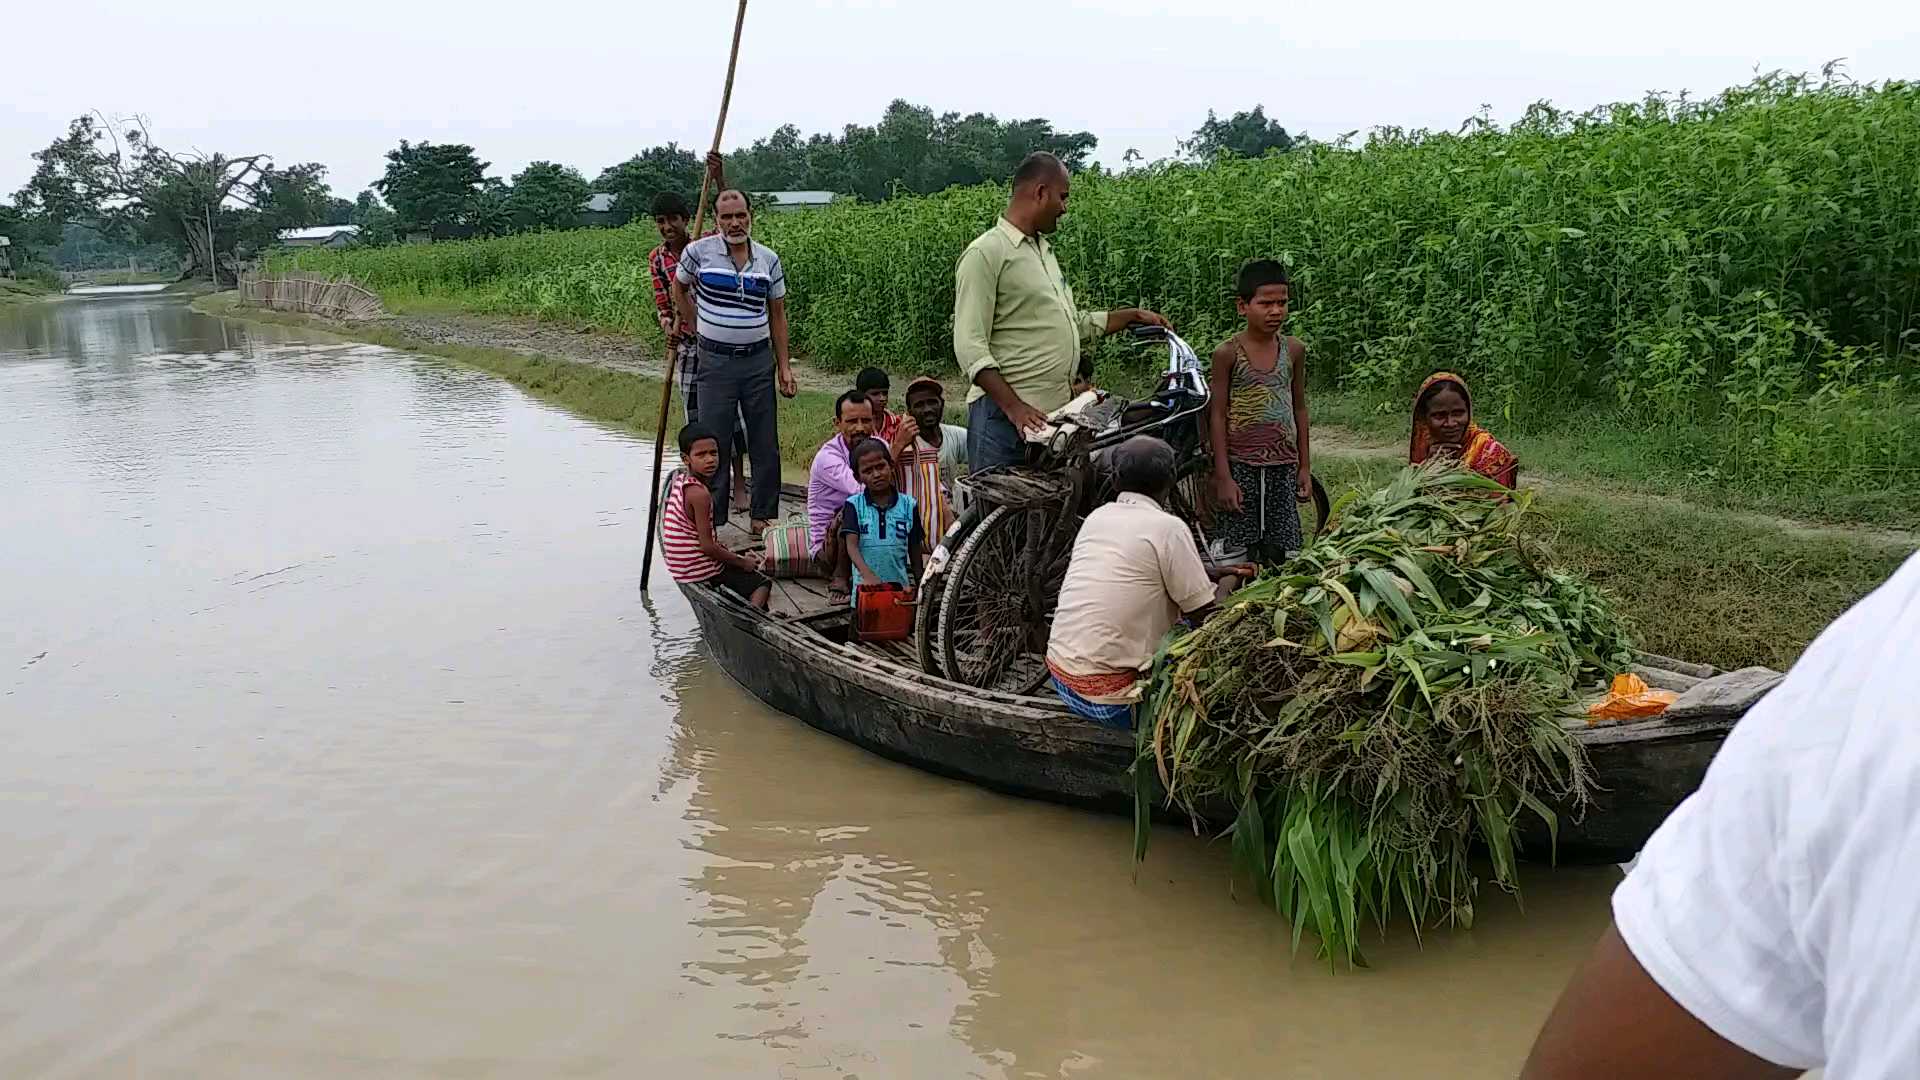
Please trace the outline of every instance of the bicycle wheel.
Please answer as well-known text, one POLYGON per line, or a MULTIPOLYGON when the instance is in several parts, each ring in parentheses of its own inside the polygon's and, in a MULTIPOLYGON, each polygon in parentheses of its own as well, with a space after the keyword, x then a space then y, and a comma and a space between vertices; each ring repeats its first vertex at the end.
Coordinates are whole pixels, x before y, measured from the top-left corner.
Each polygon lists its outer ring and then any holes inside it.
POLYGON ((1044 658, 1046 639, 1065 566, 1054 566, 1070 554, 1071 544, 1059 545, 1055 511, 1051 509, 1019 509, 1003 506, 992 510, 965 538, 948 567, 935 624, 935 648, 946 678, 971 686, 1019 694, 1032 694, 1044 684, 1048 675, 1044 658))
POLYGON ((915 618, 915 642, 921 669, 928 674, 943 678, 949 677, 940 649, 936 647, 939 614, 945 586, 949 578, 953 555, 986 515, 977 503, 961 513, 957 520, 937 542, 936 550, 944 548, 947 554, 943 569, 928 575, 922 582, 915 618))
POLYGON ((1330 501, 1326 490, 1317 475, 1310 477, 1311 489, 1311 499, 1301 505, 1302 540, 1312 540, 1327 525, 1330 514, 1330 501), (1310 505, 1311 517, 1308 510, 1310 505))

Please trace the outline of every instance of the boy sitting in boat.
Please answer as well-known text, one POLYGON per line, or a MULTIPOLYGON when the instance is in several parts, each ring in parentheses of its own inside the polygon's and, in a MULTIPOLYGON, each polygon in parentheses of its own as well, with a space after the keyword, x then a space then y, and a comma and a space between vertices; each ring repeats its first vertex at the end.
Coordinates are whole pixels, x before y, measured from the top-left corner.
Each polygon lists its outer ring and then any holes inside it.
POLYGON ((671 476, 661 522, 661 548, 669 573, 678 583, 711 582, 733 591, 764 612, 769 606, 771 581, 759 572, 758 561, 733 551, 719 541, 714 532, 710 484, 721 465, 717 438, 711 431, 695 422, 681 428, 677 440, 684 465, 671 476))
POLYGON ((886 582, 903 586, 910 592, 919 578, 925 537, 914 498, 896 489, 891 452, 887 444, 870 437, 853 448, 851 462, 864 490, 848 499, 841 513, 839 529, 852 570, 854 602, 857 606, 860 588, 886 582))
POLYGON ((890 377, 884 369, 869 366, 856 375, 855 389, 868 399, 873 414, 874 436, 885 442, 892 443, 905 420, 904 416, 891 413, 889 409, 890 399, 890 377))
POLYGON ((1089 513, 1076 537, 1052 626, 1046 657, 1055 691, 1068 708, 1081 717, 1106 726, 1129 728, 1142 673, 1150 664, 1162 638, 1180 617, 1197 626, 1214 611, 1217 578, 1253 575, 1252 566, 1207 567, 1185 522, 1163 508, 1176 476, 1176 453, 1166 441, 1142 434, 1118 445, 1110 457, 1117 499, 1089 513))

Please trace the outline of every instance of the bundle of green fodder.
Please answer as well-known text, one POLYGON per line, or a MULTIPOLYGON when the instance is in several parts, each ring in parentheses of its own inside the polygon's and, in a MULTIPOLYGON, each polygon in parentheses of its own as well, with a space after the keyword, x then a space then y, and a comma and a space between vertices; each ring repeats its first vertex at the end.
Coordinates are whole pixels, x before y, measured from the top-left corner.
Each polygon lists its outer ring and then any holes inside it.
POLYGON ((1624 629, 1601 593, 1572 574, 1553 569, 1528 533, 1530 492, 1511 494, 1479 475, 1431 466, 1405 469, 1385 488, 1336 506, 1331 525, 1293 561, 1249 584, 1199 630, 1171 637, 1158 659, 1139 736, 1136 857, 1144 857, 1148 813, 1158 793, 1194 812, 1223 805, 1238 809, 1231 831, 1234 862, 1293 924, 1297 949, 1302 928, 1312 925, 1326 955, 1362 964, 1357 939, 1363 919, 1384 930, 1397 913, 1409 916, 1416 931, 1439 920, 1470 926, 1478 884, 1470 856, 1478 840, 1501 887, 1516 891, 1515 826, 1522 812, 1536 814, 1557 834, 1556 807, 1582 808, 1591 783, 1586 759, 1561 719, 1580 686, 1623 669, 1633 656, 1624 629))

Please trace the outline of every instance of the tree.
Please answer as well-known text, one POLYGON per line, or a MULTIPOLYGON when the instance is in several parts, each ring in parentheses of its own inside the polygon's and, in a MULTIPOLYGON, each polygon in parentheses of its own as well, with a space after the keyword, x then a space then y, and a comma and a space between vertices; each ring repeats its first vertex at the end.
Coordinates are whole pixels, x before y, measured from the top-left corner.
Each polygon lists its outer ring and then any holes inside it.
POLYGON ((507 207, 515 230, 554 230, 572 228, 578 224, 581 207, 590 194, 589 186, 577 170, 548 161, 535 161, 513 177, 507 207))
POLYGON ((324 213, 319 223, 328 226, 342 226, 352 223, 352 216, 355 210, 355 202, 343 198, 329 197, 326 202, 324 213))
POLYGON ((237 243, 264 228, 266 219, 298 223, 310 213, 312 190, 325 170, 314 163, 276 172, 268 155, 174 154, 154 144, 144 119, 109 122, 103 117, 81 116, 70 124, 67 134, 32 156, 40 164, 18 198, 21 208, 59 222, 87 222, 114 236, 130 231, 149 241, 164 243, 190 257, 189 273, 198 270, 219 281, 233 279, 229 267, 237 243))
POLYGON ((613 194, 613 212, 622 223, 635 217, 650 215, 652 199, 662 191, 680 194, 690 205, 697 196, 704 171, 700 159, 692 152, 671 142, 665 145, 649 148, 622 163, 603 170, 592 184, 592 191, 613 194))
MULTIPOLYGON (((76 270, 106 268, 126 268, 131 262, 137 266, 155 270, 176 268, 179 260, 176 251, 168 245, 144 242, 135 235, 109 236, 86 223, 70 222, 59 228, 56 242, 42 247, 41 256, 59 270, 76 270)), ((16 235, 15 244, 22 242, 16 235)))
POLYGON ((853 194, 874 201, 890 198, 895 192, 930 193, 957 184, 1005 181, 1025 155, 1039 149, 1057 154, 1072 172, 1085 168, 1098 139, 1089 132, 1057 132, 1049 121, 1041 118, 1003 122, 989 114, 936 114, 926 107, 895 99, 875 126, 846 125, 838 136, 819 134, 803 139, 797 126, 785 125, 731 157, 728 176, 739 185, 754 190, 817 189, 853 194))
POLYGON ((496 178, 486 178, 475 194, 469 209, 460 224, 467 235, 500 236, 513 231, 513 219, 510 207, 511 191, 505 183, 496 178))
POLYGON ((377 193, 370 188, 361 192, 351 205, 348 223, 358 226, 359 230, 355 238, 358 243, 377 246, 393 243, 397 238, 397 215, 382 203, 377 193))
MULTIPOLYGON (((424 231, 438 238, 475 230, 473 219, 488 165, 475 157, 472 146, 461 144, 409 143, 403 139, 398 148, 387 153, 388 164, 384 176, 374 186, 396 214, 396 226, 403 234, 424 231)), ((490 217, 498 207, 490 207, 490 217)))
POLYGON ((0 236, 7 236, 15 249, 13 260, 17 264, 27 252, 56 246, 62 242, 61 224, 44 213, 38 213, 0 202, 0 236))
POLYGON ((345 201, 334 199, 325 179, 326 167, 312 162, 296 165, 284 170, 270 168, 264 172, 257 186, 259 194, 255 202, 256 214, 236 222, 240 245, 257 252, 273 246, 282 230, 326 223, 333 203, 345 201))
POLYGON ((1258 158, 1272 151, 1286 152, 1293 147, 1295 140, 1278 122, 1266 118, 1263 105, 1257 105, 1250 111, 1237 112, 1223 122, 1209 109, 1206 121, 1196 129, 1191 138, 1180 143, 1182 151, 1203 159, 1210 159, 1225 155, 1258 158))

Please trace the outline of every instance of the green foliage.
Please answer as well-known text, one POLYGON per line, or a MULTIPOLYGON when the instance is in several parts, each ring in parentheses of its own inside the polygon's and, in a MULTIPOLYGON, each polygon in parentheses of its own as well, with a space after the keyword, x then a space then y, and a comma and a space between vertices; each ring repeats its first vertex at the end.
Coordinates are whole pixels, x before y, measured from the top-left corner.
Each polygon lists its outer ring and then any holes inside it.
MULTIPOLYGON (((1312 143, 1275 157, 1157 166, 1116 177, 1081 176, 1056 245, 1078 295, 1087 306, 1139 303, 1162 311, 1203 348, 1234 329, 1227 291, 1235 269, 1251 256, 1282 256, 1295 270, 1294 332, 1309 340, 1313 373, 1399 411, 1419 378, 1440 367, 1461 371, 1473 384, 1482 421, 1518 435, 1608 417, 1627 427, 1663 426, 1697 434, 1677 450, 1676 469, 1705 483, 1837 485, 1851 493, 1894 485, 1920 473, 1913 393, 1920 384, 1920 85, 1896 82, 1877 86, 1774 75, 1699 103, 1657 96, 1576 116, 1538 105, 1510 131, 1475 122, 1456 134, 1380 131, 1361 148, 1312 143)), ((755 235, 782 254, 793 283, 788 302, 797 346, 830 365, 949 366, 953 260, 993 220, 1005 193, 984 184, 930 196, 759 217, 755 235)), ((507 277, 643 262, 653 231, 575 232, 540 246, 451 254, 421 250, 381 267, 380 284, 497 293, 507 277), (448 274, 449 262, 486 272, 448 274)), ((611 298, 527 309, 551 317, 592 318, 611 298)), ((588 289, 526 289, 565 304, 588 289)), ((754 186, 747 154, 734 159, 732 178, 754 186)), ((812 154, 795 134, 768 151, 812 154)), ((842 187, 823 176, 806 176, 803 186, 842 187)), ((338 268, 368 275, 351 252, 338 268)))
POLYGON ((0 202, 0 236, 9 237, 11 248, 10 260, 16 269, 26 260, 38 257, 52 260, 58 265, 64 265, 56 249, 64 240, 62 223, 46 214, 0 202))
POLYGON ((1257 105, 1250 111, 1235 112, 1228 120, 1220 120, 1210 109, 1205 122, 1180 147, 1186 152, 1205 160, 1227 155, 1251 158, 1262 157, 1270 151, 1285 152, 1293 148, 1296 141, 1277 120, 1266 118, 1263 106, 1257 105))
MULTIPOLYGON (((1156 665, 1135 770, 1191 811, 1223 800, 1238 811, 1232 830, 1236 861, 1266 899, 1301 929, 1311 926, 1327 955, 1358 963, 1360 923, 1384 926, 1402 913, 1419 929, 1439 919, 1470 927, 1478 882, 1469 856, 1477 843, 1490 855, 1496 885, 1517 892, 1516 827, 1523 812, 1557 830, 1557 807, 1580 809, 1590 783, 1584 756, 1559 717, 1580 684, 1611 675, 1632 660, 1624 629, 1605 598, 1578 578, 1550 568, 1524 533, 1531 493, 1509 496, 1485 478, 1432 465, 1403 468, 1386 486, 1337 506, 1333 525, 1280 571, 1259 578, 1196 631, 1171 637, 1156 665)), ((1136 852, 1147 822, 1137 820, 1136 852)))
POLYGON ((586 181, 577 170, 550 162, 535 161, 513 177, 506 203, 513 229, 521 231, 548 231, 572 228, 578 223, 581 207, 590 193, 586 181))
POLYGON ((1098 140, 1088 132, 1057 132, 1046 119, 1002 122, 990 114, 934 113, 931 109, 895 99, 875 126, 847 125, 839 135, 817 134, 804 140, 798 128, 789 124, 730 157, 728 168, 731 184, 751 190, 830 190, 877 202, 905 193, 929 194, 955 186, 1005 181, 1025 155, 1038 149, 1055 153, 1075 171, 1084 167, 1098 140))
POLYGON ((254 214, 240 214, 235 223, 239 241, 254 251, 262 251, 274 245, 280 230, 322 223, 345 201, 335 199, 325 181, 326 167, 317 163, 303 163, 284 169, 267 167, 255 187, 254 214))
POLYGON ((501 179, 489 177, 484 180, 475 194, 463 224, 464 228, 469 234, 482 237, 503 236, 515 231, 510 189, 501 179))
POLYGON ((393 243, 398 237, 397 232, 398 222, 397 215, 382 202, 378 194, 371 189, 365 189, 357 196, 348 217, 348 222, 359 227, 357 242, 362 245, 377 246, 393 243))
POLYGON ((16 267, 16 276, 12 278, 0 278, 0 300, 9 301, 38 298, 50 293, 59 293, 64 290, 65 284, 58 272, 45 264, 33 263, 21 268, 16 267))
POLYGON ((485 180, 487 164, 478 160, 471 146, 463 144, 410 144, 403 139, 397 148, 387 153, 388 164, 382 178, 373 186, 396 213, 400 233, 425 232, 437 238, 475 228, 474 216, 485 180))
POLYGON ((21 207, 50 222, 85 223, 117 241, 129 235, 188 255, 202 272, 226 273, 224 266, 240 248, 259 250, 269 245, 278 229, 315 223, 327 214, 331 195, 324 182, 325 167, 313 162, 277 169, 267 155, 175 154, 155 144, 142 121, 96 122, 84 115, 71 122, 67 134, 33 155, 39 166, 18 197, 21 207))
POLYGON ((691 207, 697 198, 703 174, 702 162, 693 153, 671 142, 664 146, 652 147, 619 164, 602 171, 593 184, 593 191, 614 194, 613 212, 619 222, 649 217, 654 196, 664 192, 672 192, 680 195, 691 207))
POLYGON ((98 218, 109 203, 126 195, 114 167, 120 164, 121 153, 116 142, 110 156, 105 145, 114 134, 91 116, 80 116, 71 121, 67 133, 31 156, 37 163, 35 172, 14 198, 20 212, 41 215, 51 222, 65 222, 98 218))

